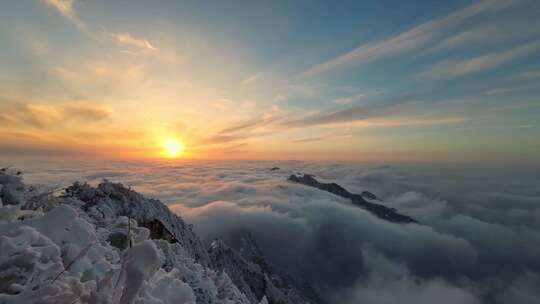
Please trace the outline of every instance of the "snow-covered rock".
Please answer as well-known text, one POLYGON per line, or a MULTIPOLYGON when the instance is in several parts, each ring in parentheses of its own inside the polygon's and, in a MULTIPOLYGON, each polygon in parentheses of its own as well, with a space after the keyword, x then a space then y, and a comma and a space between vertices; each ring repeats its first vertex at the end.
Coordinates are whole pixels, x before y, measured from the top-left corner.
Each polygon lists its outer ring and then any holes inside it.
POLYGON ((142 226, 149 227, 153 239, 165 239, 172 242, 178 242, 196 261, 205 266, 210 266, 210 262, 208 256, 204 247, 193 231, 192 227, 184 222, 182 219, 170 211, 167 206, 162 203, 158 200, 148 199, 140 194, 125 187, 119 183, 104 182, 94 188, 87 184, 76 183, 66 189, 65 197, 72 197, 84 202, 82 209, 98 222, 107 223, 115 219, 119 216, 126 216, 136 221, 142 226))
POLYGON ((229 274, 233 283, 243 291, 251 303, 258 303, 259 300, 264 303, 265 298, 268 303, 316 303, 314 300, 307 297, 290 282, 286 277, 282 275, 269 264, 260 250, 248 234, 243 240, 243 245, 240 252, 226 245, 222 240, 217 239, 212 242, 209 249, 209 254, 216 268, 229 274))
POLYGON ((123 185, 106 181, 94 188, 87 184, 76 183, 66 189, 62 196, 55 196, 54 191, 24 185, 21 174, 7 169, 0 171, 0 303, 123 303, 142 303, 163 304, 167 303, 210 304, 306 303, 297 291, 290 286, 277 287, 273 278, 275 274, 267 273, 265 268, 246 259, 223 243, 214 244, 207 251, 190 226, 158 200, 148 199, 123 185))

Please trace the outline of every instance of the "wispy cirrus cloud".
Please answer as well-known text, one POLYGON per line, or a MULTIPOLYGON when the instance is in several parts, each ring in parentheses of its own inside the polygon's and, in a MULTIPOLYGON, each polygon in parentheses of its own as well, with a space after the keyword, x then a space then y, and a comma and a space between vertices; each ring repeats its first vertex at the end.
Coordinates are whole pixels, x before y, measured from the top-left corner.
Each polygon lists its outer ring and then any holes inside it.
POLYGON ((192 144, 200 148, 217 147, 228 148, 242 144, 246 144, 249 140, 275 134, 277 123, 283 120, 287 116, 277 107, 273 107, 268 111, 255 116, 249 119, 233 121, 227 125, 205 136, 196 136, 192 144))
MULTIPOLYGON (((299 112, 269 116, 259 116, 249 120, 233 124, 226 128, 219 131, 212 136, 202 141, 204 143, 220 143, 239 142, 272 134, 285 133, 304 128, 320 127, 333 129, 338 128, 380 128, 410 126, 417 126, 458 124, 469 120, 469 118, 458 114, 441 112, 432 107, 423 111, 425 105, 415 101, 403 101, 398 103, 393 102, 350 106, 345 109, 333 111, 321 111, 306 114, 299 112)), ((355 136, 348 132, 337 131, 339 132, 327 132, 315 136, 296 139, 291 142, 296 143, 301 143, 322 141, 326 139, 342 139, 355 136)))
POLYGON ((156 51, 157 47, 145 38, 141 38, 125 32, 115 33, 102 29, 101 32, 90 29, 92 28, 87 23, 78 16, 75 10, 75 0, 42 0, 47 4, 55 8, 62 15, 72 21, 79 30, 83 33, 98 41, 103 40, 105 35, 105 40, 111 40, 115 43, 121 46, 126 46, 136 48, 140 50, 151 51, 156 51))
POLYGON ((329 133, 325 134, 321 135, 323 136, 318 136, 303 138, 292 141, 294 143, 303 143, 322 142, 326 142, 334 140, 339 140, 352 138, 354 136, 353 134, 345 133, 329 133))
POLYGON ((87 24, 82 20, 78 16, 75 11, 74 6, 75 0, 43 0, 46 4, 53 7, 61 14, 73 22, 79 30, 87 34, 91 34, 90 33, 87 28, 88 28, 87 24))
POLYGON ((540 34, 540 23, 535 19, 525 16, 520 18, 513 17, 503 21, 497 19, 485 25, 481 25, 476 27, 470 28, 450 36, 441 41, 432 48, 425 53, 432 53, 449 51, 463 48, 486 47, 502 43, 510 43, 513 41, 517 42, 536 37, 540 34))
POLYGON ((481 28, 476 28, 464 31, 451 36, 445 39, 439 43, 434 47, 427 52, 432 53, 453 49, 464 46, 469 46, 477 44, 483 44, 489 41, 496 41, 501 40, 507 38, 509 34, 502 32, 499 28, 493 27, 485 27, 481 28))
POLYGON ((52 6, 58 10, 61 14, 67 17, 72 18, 76 15, 74 13, 73 6, 74 0, 44 0, 45 3, 52 6))
POLYGON ((426 45, 429 42, 440 35, 445 30, 475 16, 488 12, 495 12, 520 2, 520 0, 484 0, 474 4, 463 8, 443 17, 429 21, 392 37, 379 41, 372 42, 364 44, 347 53, 312 67, 295 77, 302 78, 313 76, 347 64, 368 62, 385 57, 393 56, 412 51, 426 45))
POLYGON ((154 51, 158 49, 151 43, 147 40, 143 38, 139 38, 135 37, 128 33, 113 33, 111 35, 116 43, 126 46, 135 47, 139 49, 146 50, 154 51))
POLYGON ((286 127, 304 127, 322 125, 328 125, 359 121, 365 120, 378 117, 382 117, 406 113, 409 113, 417 109, 415 102, 404 102, 397 104, 379 104, 365 105, 349 107, 335 111, 327 112, 323 112, 281 122, 282 125, 286 127))
POLYGON ((262 73, 258 73, 251 75, 245 79, 240 83, 243 85, 248 85, 256 82, 257 81, 262 77, 262 73))
POLYGON ((528 79, 540 78, 540 69, 534 69, 536 70, 532 70, 522 73, 520 76, 521 78, 528 79))
POLYGON ((364 92, 355 94, 351 96, 337 98, 333 100, 333 104, 334 103, 341 105, 345 105, 360 101, 365 100, 371 97, 382 94, 384 92, 380 91, 376 91, 372 92, 364 92))
POLYGON ((4 121, 4 126, 15 126, 21 130, 36 128, 41 129, 59 126, 71 121, 86 122, 84 123, 99 121, 108 118, 111 113, 110 109, 103 106, 84 103, 79 103, 50 106, 16 102, 7 107, 3 107, 0 116, 0 120, 4 121))
POLYGON ((512 48, 507 50, 483 55, 472 58, 457 60, 445 60, 438 63, 417 75, 421 79, 445 79, 457 77, 475 73, 490 69, 533 52, 540 50, 540 41, 535 41, 521 46, 512 48))
POLYGON ((334 99, 333 102, 337 104, 344 105, 353 103, 353 102, 365 99, 369 96, 368 95, 364 93, 360 93, 352 96, 339 98, 334 99))
MULTIPOLYGON (((540 33, 540 21, 535 14, 521 13, 519 14, 511 13, 496 14, 496 18, 490 18, 487 20, 480 19, 480 21, 467 26, 462 30, 449 36, 438 42, 431 48, 425 52, 429 54, 439 52, 443 52, 462 49, 481 48, 486 48, 495 45, 504 43, 509 44, 522 42, 537 37, 540 33)), ((530 1, 521 8, 524 11, 534 11, 534 7, 530 5, 530 1)))
POLYGON ((284 116, 280 108, 274 105, 270 110, 252 119, 247 120, 237 123, 235 123, 219 131, 216 135, 223 136, 235 136, 241 134, 251 133, 259 130, 269 125, 282 120, 284 116))

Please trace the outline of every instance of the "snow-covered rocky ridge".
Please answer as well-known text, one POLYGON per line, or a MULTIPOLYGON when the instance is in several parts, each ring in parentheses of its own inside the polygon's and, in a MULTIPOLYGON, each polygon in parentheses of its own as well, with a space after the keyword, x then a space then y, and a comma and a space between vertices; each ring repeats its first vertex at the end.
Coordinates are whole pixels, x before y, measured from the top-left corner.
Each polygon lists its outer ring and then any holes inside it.
POLYGON ((195 234, 190 226, 158 200, 149 199, 119 184, 106 181, 93 188, 87 184, 76 183, 64 190, 60 195, 24 184, 20 173, 5 169, 0 172, 0 303, 213 303, 315 303, 293 286, 288 279, 273 271, 261 253, 242 254, 217 239, 207 250, 195 234))

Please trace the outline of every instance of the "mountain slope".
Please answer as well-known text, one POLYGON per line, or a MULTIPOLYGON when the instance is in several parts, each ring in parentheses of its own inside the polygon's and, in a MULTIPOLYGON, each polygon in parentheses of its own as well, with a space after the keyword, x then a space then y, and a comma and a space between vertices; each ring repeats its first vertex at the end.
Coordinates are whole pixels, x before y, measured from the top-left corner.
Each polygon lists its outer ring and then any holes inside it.
MULTIPOLYGON (((263 268, 247 261, 232 250, 211 248, 208 252, 190 226, 158 200, 149 199, 119 184, 106 181, 93 188, 87 184, 76 183, 66 189, 63 196, 55 196, 52 191, 44 191, 24 184, 21 176, 9 170, 1 170, 0 175, 0 303, 199 303, 243 303, 247 304, 268 303, 306 303, 299 301, 298 291, 275 285, 263 268), (248 273, 237 274, 234 269, 250 269, 254 269, 255 277, 248 273), (257 284, 266 284, 264 288, 254 291, 257 284), (246 284, 234 284, 242 281, 246 284)), ((225 244, 220 244, 219 248, 227 248, 225 244)))
POLYGON ((218 239, 213 241, 210 246, 209 254, 217 269, 227 272, 230 276, 233 283, 241 289, 252 302, 265 296, 269 303, 317 303, 321 301, 316 297, 309 298, 293 285, 291 281, 285 276, 279 273, 271 267, 262 253, 249 235, 241 239, 245 245, 238 251, 226 245, 223 241, 218 239))

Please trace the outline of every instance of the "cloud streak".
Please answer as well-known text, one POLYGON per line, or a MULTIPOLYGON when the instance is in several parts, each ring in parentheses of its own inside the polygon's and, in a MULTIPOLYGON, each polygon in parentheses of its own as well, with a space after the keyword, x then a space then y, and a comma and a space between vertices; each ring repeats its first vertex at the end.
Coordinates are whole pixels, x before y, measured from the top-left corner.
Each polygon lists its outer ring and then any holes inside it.
POLYGON ((345 109, 341 109, 336 111, 311 115, 302 118, 289 120, 282 123, 284 126, 291 127, 303 127, 321 125, 327 125, 361 121, 369 119, 408 113, 416 109, 415 102, 404 103, 398 104, 378 104, 364 105, 352 107, 348 107, 345 109))
POLYGON ((86 23, 78 17, 75 11, 74 6, 75 0, 43 0, 46 4, 53 7, 61 14, 65 17, 72 21, 78 29, 82 32, 86 34, 91 35, 89 31, 88 32, 88 27, 86 23))
POLYGON ((463 8, 444 17, 429 21, 397 35, 380 41, 366 43, 347 53, 312 67, 297 76, 297 78, 304 78, 314 76, 334 69, 338 67, 351 64, 364 63, 379 59, 413 51, 425 45, 445 30, 468 19, 487 12, 495 12, 520 2, 517 0, 504 1, 506 0, 484 0, 474 4, 463 8))
POLYGON ((254 74, 245 79, 240 83, 243 85, 248 85, 254 83, 262 78, 262 73, 257 73, 255 74, 254 74))
POLYGON ((32 128, 45 129, 62 125, 71 121, 86 122, 84 123, 99 121, 110 117, 111 112, 110 108, 88 104, 70 104, 51 106, 47 106, 34 104, 18 103, 13 103, 9 108, 4 108, 0 115, 0 119, 4 121, 4 126, 16 126, 20 128, 32 128))
POLYGON ((43 0, 46 4, 50 5, 56 9, 63 15, 69 18, 74 18, 74 13, 73 6, 74 0, 43 0))
MULTIPOLYGON (((145 51, 158 51, 157 47, 146 39, 136 37, 129 33, 121 32, 123 33, 112 33, 102 29, 103 32, 99 34, 92 30, 90 26, 76 14, 74 6, 76 0, 43 0, 46 4, 55 8, 62 15, 72 21, 81 32, 86 35, 97 41, 101 41, 104 40, 103 35, 111 38, 117 44, 121 46, 134 48, 145 51)), ((109 40, 106 37, 105 40, 109 40)))
POLYGON ((346 97, 342 97, 334 99, 333 102, 340 105, 345 105, 365 100, 374 96, 375 96, 379 95, 383 93, 382 91, 377 91, 373 92, 364 92, 355 94, 351 96, 346 97))
POLYGON ((498 66, 516 59, 520 57, 540 50, 540 42, 533 42, 517 47, 516 47, 503 51, 484 55, 468 59, 460 60, 446 60, 438 63, 419 74, 418 78, 423 79, 446 79, 458 77, 476 73, 495 68, 498 66))
POLYGON ((111 34, 116 42, 121 45, 129 46, 138 48, 138 49, 154 51, 158 49, 146 39, 138 38, 133 37, 131 34, 125 33, 117 33, 115 34, 111 34))

